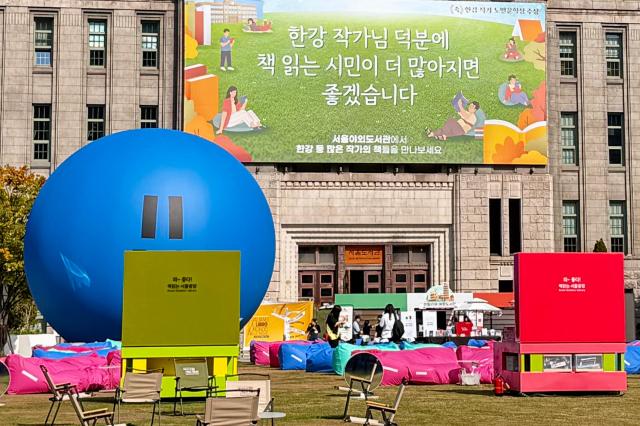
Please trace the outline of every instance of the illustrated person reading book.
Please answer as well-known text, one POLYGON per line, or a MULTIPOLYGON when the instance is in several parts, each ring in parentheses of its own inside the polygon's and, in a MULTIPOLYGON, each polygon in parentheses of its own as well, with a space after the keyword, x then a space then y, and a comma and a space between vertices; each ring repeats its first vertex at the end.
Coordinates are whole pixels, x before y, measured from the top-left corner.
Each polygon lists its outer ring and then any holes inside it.
POLYGON ((440 129, 433 130, 427 129, 427 137, 444 141, 450 137, 463 136, 475 128, 478 121, 478 112, 480 109, 480 104, 476 101, 468 102, 464 97, 460 91, 454 99, 453 104, 460 118, 449 118, 440 129))
POLYGON ((263 25, 258 25, 254 19, 250 17, 247 21, 247 24, 243 27, 243 31, 248 32, 270 32, 272 27, 271 22, 266 20, 263 21, 263 25))
POLYGON ((514 38, 513 37, 509 39, 509 40, 505 47, 504 59, 507 60, 512 60, 516 61, 520 60, 522 56, 519 51, 518 51, 516 42, 514 38))
POLYGON ((219 128, 216 134, 222 134, 225 129, 230 129, 239 126, 244 125, 245 128, 256 130, 262 128, 260 120, 254 112, 246 109, 247 103, 247 98, 245 97, 238 99, 237 88, 234 86, 229 86, 226 96, 223 102, 222 111, 219 128))
POLYGON ((221 55, 220 68, 223 72, 228 70, 233 71, 234 69, 232 65, 232 49, 236 39, 230 37, 230 31, 227 27, 223 31, 223 35, 220 39, 221 55))
POLYGON ((517 80, 516 75, 510 75, 506 84, 504 88, 504 96, 502 100, 504 104, 509 105, 519 105, 529 106, 530 104, 527 94, 523 92, 520 84, 517 80))

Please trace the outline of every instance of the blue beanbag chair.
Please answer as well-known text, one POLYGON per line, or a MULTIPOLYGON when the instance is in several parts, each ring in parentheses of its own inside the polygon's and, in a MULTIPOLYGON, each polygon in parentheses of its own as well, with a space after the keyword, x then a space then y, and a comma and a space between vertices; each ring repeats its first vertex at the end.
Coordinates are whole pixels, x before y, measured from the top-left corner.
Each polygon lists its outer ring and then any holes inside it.
POLYGON ((441 346, 444 347, 450 348, 455 350, 456 348, 457 350, 457 346, 454 342, 450 341, 442 344, 441 346))
POLYGON ((328 343, 317 343, 309 346, 307 350, 306 371, 309 372, 333 372, 333 366, 332 362, 333 356, 333 350, 328 343))
POLYGON ((640 374, 640 346, 631 345, 627 345, 624 360, 626 374, 640 374))
POLYGON ((283 343, 279 349, 278 356, 280 363, 280 368, 283 370, 305 370, 307 361, 307 350, 309 349, 309 345, 292 344, 283 343))
POLYGON ((478 348, 486 346, 487 344, 486 340, 482 340, 470 339, 467 344, 467 346, 477 347, 478 348))
POLYGON ((68 352, 53 350, 35 349, 32 351, 32 355, 34 358, 53 359, 63 359, 70 358, 91 356, 95 354, 101 357, 106 357, 108 353, 113 351, 114 349, 111 348, 101 349, 102 350, 83 352, 68 352))

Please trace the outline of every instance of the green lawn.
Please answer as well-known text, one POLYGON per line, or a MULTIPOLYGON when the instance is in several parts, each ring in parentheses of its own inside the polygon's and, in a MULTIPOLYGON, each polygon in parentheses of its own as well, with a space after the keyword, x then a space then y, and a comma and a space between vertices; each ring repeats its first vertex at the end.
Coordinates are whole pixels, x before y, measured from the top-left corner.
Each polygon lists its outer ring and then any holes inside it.
MULTIPOLYGON (((401 403, 397 421, 400 425, 409 426, 436 424, 457 425, 484 424, 546 425, 551 424, 576 425, 604 425, 637 424, 640 416, 640 376, 629 376, 629 391, 623 396, 568 396, 494 397, 491 386, 485 385, 476 387, 448 386, 409 386, 401 403)), ((344 385, 344 380, 339 376, 298 372, 289 372, 241 364, 240 371, 268 373, 272 375, 272 393, 275 398, 276 410, 286 412, 287 416, 280 424, 313 426, 318 425, 339 425, 344 424, 340 419, 344 404, 345 395, 333 388, 337 385, 344 385)), ((41 425, 49 407, 46 395, 28 395, 24 396, 5 396, 0 399, 6 406, 0 408, 0 425, 41 425)), ((121 421, 137 425, 150 424, 150 406, 137 406, 125 405, 121 414, 121 421)), ((172 404, 166 401, 163 405, 162 425, 194 425, 195 416, 177 417, 170 415, 172 404)), ((70 405, 65 403, 55 424, 77 424, 70 405)), ((385 388, 375 392, 381 402, 391 402, 397 388, 385 388)), ((204 401, 186 403, 185 413, 203 412, 204 401)), ((364 405, 362 401, 354 401, 350 414, 364 416, 364 405)), ((96 408, 109 406, 103 403, 86 404, 86 408, 96 408)))
MULTIPOLYGON (((508 63, 500 60, 506 42, 512 31, 512 26, 460 19, 424 17, 392 16, 382 22, 379 18, 353 17, 343 20, 337 15, 301 14, 272 14, 274 33, 260 34, 242 33, 240 24, 215 24, 212 31, 213 45, 199 47, 199 56, 186 64, 205 63, 211 72, 220 76, 220 100, 224 98, 230 84, 238 87, 240 96, 247 95, 249 109, 254 110, 268 128, 266 131, 241 134, 227 132, 228 136, 251 153, 255 161, 354 162, 433 162, 482 163, 482 142, 467 137, 445 143, 424 138, 424 128, 440 128, 445 120, 455 115, 450 101, 459 89, 471 100, 478 100, 489 118, 516 122, 523 106, 505 107, 498 101, 497 90, 510 74, 516 74, 529 96, 544 78, 544 71, 535 70, 530 62, 508 63), (336 71, 322 71, 318 77, 285 77, 280 56, 293 53, 305 54, 325 67, 336 55, 371 57, 376 53, 381 61, 400 55, 403 59, 403 78, 381 71, 377 78, 365 70, 359 79, 337 78, 336 71), (326 154, 296 155, 296 144, 330 144, 334 134, 406 135, 410 146, 443 146, 442 155, 423 155, 346 154, 330 156, 326 154), (390 89, 394 83, 404 87, 414 83, 418 94, 414 107, 406 103, 380 103, 376 106, 327 106, 322 94, 329 83, 342 85, 358 83, 364 91, 369 84, 390 89), (450 59, 479 57, 480 80, 458 79, 457 75, 447 75, 443 78, 428 73, 424 79, 411 79, 406 65, 409 57, 423 54, 430 58, 440 56, 450 59), (431 34, 448 28, 450 39, 450 51, 433 47, 425 52, 397 47, 393 31, 404 28, 427 28, 431 34), (385 25, 389 30, 389 46, 387 50, 365 49, 360 43, 347 49, 332 40, 333 28, 344 27, 346 23, 351 29, 372 28, 380 32, 385 25), (322 25, 329 31, 324 48, 293 49, 287 30, 292 25, 302 25, 308 28, 322 25), (228 27, 236 41, 233 51, 234 71, 223 72, 219 70, 220 52, 218 41, 224 27, 228 27), (259 68, 257 57, 259 53, 276 53, 277 65, 276 76, 259 68)), ((520 43, 519 48, 522 53, 526 44, 520 43)))

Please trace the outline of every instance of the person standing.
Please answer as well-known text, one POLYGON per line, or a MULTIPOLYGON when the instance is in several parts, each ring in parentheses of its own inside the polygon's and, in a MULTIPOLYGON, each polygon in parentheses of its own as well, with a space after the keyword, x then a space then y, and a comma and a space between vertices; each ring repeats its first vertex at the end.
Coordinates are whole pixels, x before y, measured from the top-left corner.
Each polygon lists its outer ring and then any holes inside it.
POLYGON ((359 315, 356 315, 354 320, 352 324, 352 338, 354 341, 360 338, 361 336, 361 328, 360 323, 361 319, 359 315))
POLYGON ((371 339, 371 328, 372 328, 369 320, 365 320, 362 329, 362 335, 361 335, 363 342, 363 344, 367 344, 371 339))
POLYGON ((343 323, 340 319, 341 307, 340 305, 334 305, 326 320, 326 328, 327 340, 331 348, 335 348, 339 345, 340 337, 339 330, 343 323))
POLYGON ((318 323, 316 318, 313 318, 311 322, 308 326, 307 331, 308 340, 310 341, 314 341, 319 339, 321 329, 318 323))
POLYGON ((375 328, 375 333, 374 337, 378 342, 381 337, 382 329, 381 323, 382 317, 382 315, 378 315, 377 318, 377 322, 375 328))
POLYGON ((230 31, 227 27, 223 31, 223 37, 220 38, 221 53, 220 70, 224 71, 228 70, 233 71, 234 69, 232 65, 232 47, 236 40, 230 37, 230 31))
POLYGON ((380 337, 382 342, 389 342, 392 338, 393 332, 393 328, 394 324, 397 319, 396 316, 395 309, 391 303, 386 306, 380 322, 381 332, 380 337))

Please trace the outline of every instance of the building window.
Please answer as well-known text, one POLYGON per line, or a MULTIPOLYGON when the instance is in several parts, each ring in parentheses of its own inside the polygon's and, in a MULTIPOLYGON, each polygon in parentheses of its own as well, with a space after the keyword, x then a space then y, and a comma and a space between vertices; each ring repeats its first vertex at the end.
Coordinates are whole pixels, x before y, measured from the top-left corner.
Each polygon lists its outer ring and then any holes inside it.
POLYGON ((561 115, 561 131, 562 153, 562 163, 566 165, 577 165, 577 136, 578 138, 577 129, 577 113, 567 113, 563 112, 561 115))
POLYGON ((608 136, 609 158, 609 165, 624 165, 624 135, 623 128, 624 118, 622 113, 608 113, 608 136))
POLYGON ((35 17, 35 38, 34 42, 35 50, 35 65, 40 66, 52 66, 53 29, 53 18, 35 17))
POLYGON ((158 128, 158 106, 141 106, 141 120, 140 127, 144 129, 145 128, 158 128))
POLYGON ((428 248, 425 246, 393 246, 393 255, 392 259, 394 264, 426 264, 428 261, 428 248))
POLYGON ((325 265, 334 265, 336 260, 336 251, 334 246, 299 246, 298 251, 298 263, 301 265, 316 265, 320 264, 325 265))
POLYGON ((576 32, 560 32, 559 35, 560 60, 561 70, 561 76, 576 77, 576 32))
POLYGON ((89 65, 93 67, 106 67, 106 41, 107 23, 103 20, 89 20, 89 65))
POLYGON ((499 280, 499 292, 502 293, 509 293, 513 292, 513 280, 499 280))
POLYGON ((522 227, 521 222, 521 199, 509 199, 509 250, 511 255, 522 251, 521 242, 521 231, 522 227))
POLYGON ((33 159, 36 160, 50 161, 51 122, 51 104, 33 104, 33 138, 34 148, 33 159))
POLYGON ((609 207, 611 242, 611 252, 626 252, 625 247, 626 220, 625 207, 625 201, 610 201, 609 207))
POLYGON ((160 26, 159 21, 142 21, 142 66, 146 68, 158 68, 159 44, 159 36, 160 26))
POLYGON ((489 225, 490 253, 491 255, 502 256, 502 222, 501 199, 489 199, 489 225))
POLYGON ((89 142, 99 139, 105 135, 105 109, 104 105, 88 105, 88 135, 87 137, 89 142))
POLYGON ((607 76, 621 78, 623 69, 622 58, 622 33, 606 33, 605 37, 606 37, 605 43, 607 68, 607 76))
POLYGON ((579 228, 578 203, 575 201, 564 201, 562 205, 563 236, 564 252, 577 252, 580 250, 579 243, 579 228))

